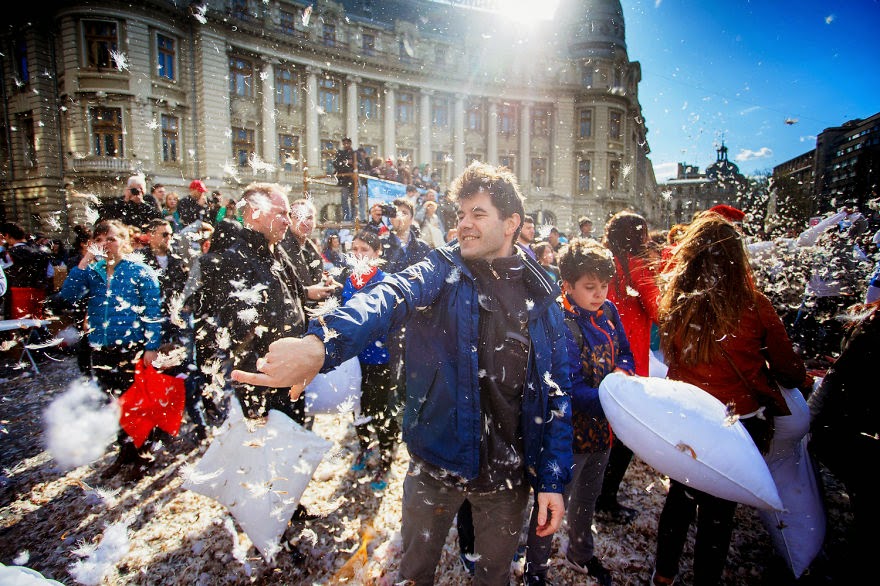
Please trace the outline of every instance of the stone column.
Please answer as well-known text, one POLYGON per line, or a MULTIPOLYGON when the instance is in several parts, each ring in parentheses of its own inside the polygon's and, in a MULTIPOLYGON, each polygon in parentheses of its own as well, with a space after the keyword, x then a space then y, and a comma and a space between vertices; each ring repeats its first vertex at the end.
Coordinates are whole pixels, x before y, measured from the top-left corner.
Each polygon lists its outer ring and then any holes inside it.
POLYGON ((358 84, 362 79, 355 76, 346 76, 347 86, 347 97, 345 105, 346 111, 346 135, 352 139, 352 148, 357 149, 359 145, 358 132, 358 116, 359 112, 358 97, 358 84))
POLYGON ((465 167, 465 150, 464 119, 465 115, 464 104, 465 94, 455 94, 454 99, 453 124, 453 160, 454 164, 453 177, 461 173, 465 167))
POLYGON ((396 90, 399 86, 394 83, 385 83, 385 90, 384 113, 384 151, 386 157, 391 157, 396 161, 397 157, 396 140, 396 90))
POLYGON ((434 91, 422 89, 420 93, 420 97, 419 118, 420 122, 419 141, 419 164, 427 163, 431 163, 433 168, 431 148, 431 134, 432 130, 431 109, 431 97, 434 91))
POLYGON ((306 93, 306 135, 305 139, 306 161, 310 175, 319 175, 323 173, 321 166, 321 147, 319 137, 319 125, 317 105, 318 95, 317 75, 321 73, 320 69, 309 66, 305 68, 307 72, 306 93))
POLYGON ((261 68, 262 94, 262 157, 265 162, 274 164, 278 159, 277 150, 276 115, 275 106, 275 82, 273 60, 264 63, 261 68))
POLYGON ((487 162, 492 165, 498 165, 498 101, 490 98, 489 103, 487 126, 487 162))
POLYGON ((526 189, 530 189, 530 175, 531 167, 530 144, 530 128, 531 110, 532 102, 521 102, 520 112, 519 145, 520 160, 519 179, 520 185, 526 189))

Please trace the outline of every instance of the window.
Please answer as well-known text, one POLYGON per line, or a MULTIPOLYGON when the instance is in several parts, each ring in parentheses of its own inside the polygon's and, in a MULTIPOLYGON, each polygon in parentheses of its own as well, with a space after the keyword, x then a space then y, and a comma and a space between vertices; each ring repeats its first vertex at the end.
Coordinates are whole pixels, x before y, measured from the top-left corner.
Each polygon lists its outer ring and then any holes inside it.
POLYGON ((609 190, 614 191, 620 189, 620 172, 621 166, 619 161, 611 161, 609 165, 609 190))
MULTIPOLYGON (((378 155, 379 150, 377 145, 364 144, 360 144, 358 148, 363 148, 367 156, 371 158, 378 155)), ((369 169, 365 171, 361 169, 361 171, 365 172, 369 171, 369 169)))
POLYGON ((499 166, 505 167, 511 171, 511 172, 515 172, 515 163, 516 163, 514 154, 508 154, 499 156, 499 166))
POLYGON ((175 39, 161 34, 157 34, 157 70, 158 76, 172 81, 176 79, 175 66, 176 53, 175 50, 175 39))
POLYGON ((592 135, 592 109, 584 108, 579 110, 578 111, 578 138, 590 138, 592 135))
POLYGON ((531 163, 531 181, 533 186, 539 188, 547 186, 547 158, 532 158, 531 163))
POLYGON ((333 140, 325 137, 321 139, 321 155, 324 171, 327 175, 331 175, 335 173, 333 162, 336 154, 336 148, 333 140))
POLYGON ((444 45, 435 45, 434 49, 434 63, 441 66, 446 65, 449 47, 444 45))
POLYGON ((581 83, 584 87, 588 88, 592 88, 593 84, 594 67, 590 64, 588 64, 583 66, 581 74, 581 83))
POLYGON ((232 0, 232 14, 235 18, 242 19, 246 20, 252 17, 252 15, 249 9, 249 0, 232 0))
POLYGON ((375 55, 376 51, 376 40, 375 35, 367 33, 362 33, 362 51, 364 55, 371 56, 375 55))
POLYGON ((289 172, 294 170, 294 166, 299 158, 299 136, 287 134, 278 134, 278 161, 284 170, 289 172))
POLYGON ((617 110, 612 110, 609 115, 609 138, 620 141, 622 133, 622 112, 617 110))
POLYGON ((319 93, 318 106, 326 113, 335 113, 339 112, 339 84, 335 79, 327 77, 323 77, 319 79, 319 93))
POLYGON ((161 119, 162 145, 162 160, 165 162, 177 162, 179 149, 179 119, 176 117, 162 114, 161 119))
POLYGON ((23 147, 25 163, 26 167, 36 167, 38 163, 37 158, 37 154, 35 128, 33 119, 29 113, 21 117, 19 121, 19 125, 22 129, 23 147))
POLYGON ((375 120, 379 119, 379 105, 378 90, 376 87, 367 85, 360 85, 358 89, 358 100, 360 116, 366 119, 375 120))
POLYGON ((291 106, 298 104, 298 77, 295 71, 290 68, 275 66, 275 101, 276 105, 286 105, 291 106))
POLYGON ((613 74, 613 87, 622 87, 622 72, 620 68, 615 67, 613 74))
POLYGON ((472 101, 467 103, 466 118, 466 128, 472 131, 481 132, 483 128, 483 118, 480 103, 476 101, 472 101))
POLYGON ((92 131, 94 142, 94 155, 109 157, 122 157, 124 153, 123 148, 123 137, 122 114, 121 108, 94 107, 89 109, 92 123, 92 131))
POLYGON ((591 188, 591 161, 587 159, 582 159, 578 161, 578 193, 584 193, 589 192, 591 188))
POLYGON ((336 47, 336 28, 334 24, 324 23, 322 30, 322 41, 325 46, 332 47, 336 47))
POLYGON ((415 115, 415 101, 414 94, 409 92, 402 92, 397 95, 396 109, 397 111, 397 122, 401 124, 410 124, 414 123, 415 115))
POLYGON ((16 85, 23 91, 25 91, 25 86, 29 81, 29 66, 27 52, 27 45, 25 39, 19 39, 14 42, 13 49, 13 65, 16 85))
POLYGON ((505 134, 512 134, 516 133, 516 106, 509 104, 503 104, 500 108, 498 114, 498 128, 500 133, 505 134))
POLYGON ((282 10, 280 11, 279 28, 282 33, 289 34, 295 34, 295 24, 296 16, 293 12, 282 10))
POLYGON ((444 127, 448 126, 449 121, 448 116, 448 103, 446 99, 432 99, 432 125, 437 126, 444 127))
POLYGON ((229 78, 230 84, 229 90, 231 94, 244 97, 251 97, 254 95, 253 80, 253 64, 248 60, 236 57, 229 58, 230 74, 229 78))
POLYGON ((551 120, 551 111, 546 108, 541 107, 532 109, 531 128, 532 135, 541 136, 550 136, 551 120))
POLYGON ((255 145, 254 130, 251 129, 232 127, 232 144, 233 158, 236 160, 239 167, 244 167, 248 165, 248 159, 255 151, 255 145))
POLYGON ((83 21, 85 56, 85 67, 104 68, 114 67, 113 59, 111 54, 118 51, 117 23, 113 22, 89 20, 83 21))
POLYGON ((444 151, 433 151, 432 157, 434 173, 437 173, 441 182, 446 181, 446 178, 448 165, 451 160, 449 154, 444 151))
POLYGON ((402 63, 411 63, 415 61, 415 54, 412 42, 408 36, 404 35, 399 41, 399 57, 402 63))

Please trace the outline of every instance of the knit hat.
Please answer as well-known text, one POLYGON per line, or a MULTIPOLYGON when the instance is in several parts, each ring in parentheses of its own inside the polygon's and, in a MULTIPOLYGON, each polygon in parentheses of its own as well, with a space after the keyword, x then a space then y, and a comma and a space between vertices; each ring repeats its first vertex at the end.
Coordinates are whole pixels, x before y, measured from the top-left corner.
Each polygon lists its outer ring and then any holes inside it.
POLYGON ((744 212, 734 207, 723 204, 719 204, 709 209, 708 211, 716 213, 731 222, 742 222, 745 216, 744 212))

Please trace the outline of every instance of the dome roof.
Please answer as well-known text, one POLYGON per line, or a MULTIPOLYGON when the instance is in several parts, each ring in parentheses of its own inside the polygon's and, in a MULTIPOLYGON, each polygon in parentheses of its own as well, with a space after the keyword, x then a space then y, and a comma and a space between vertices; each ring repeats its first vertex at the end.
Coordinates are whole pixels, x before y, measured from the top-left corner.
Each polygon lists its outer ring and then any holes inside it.
POLYGON ((706 177, 715 180, 733 180, 742 177, 738 166, 728 160, 728 149, 723 143, 717 150, 718 153, 716 162, 708 166, 706 170, 706 177))
POLYGON ((556 22, 568 22, 569 40, 568 47, 570 56, 574 58, 613 58, 620 55, 626 56, 625 25, 620 0, 562 0, 556 14, 556 22))

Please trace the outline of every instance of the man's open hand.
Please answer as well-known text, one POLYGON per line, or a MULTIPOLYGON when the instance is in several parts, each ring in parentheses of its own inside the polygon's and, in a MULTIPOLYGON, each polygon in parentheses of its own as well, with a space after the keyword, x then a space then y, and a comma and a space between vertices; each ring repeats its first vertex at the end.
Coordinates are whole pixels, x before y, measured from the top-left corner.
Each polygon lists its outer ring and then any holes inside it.
POLYGON ((295 401, 301 394, 306 385, 318 374, 324 363, 325 351, 323 342, 313 334, 302 338, 282 338, 272 343, 267 354, 257 361, 257 374, 235 369, 231 374, 232 380, 251 385, 281 388, 290 387, 290 398, 295 401))

